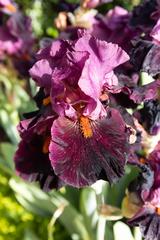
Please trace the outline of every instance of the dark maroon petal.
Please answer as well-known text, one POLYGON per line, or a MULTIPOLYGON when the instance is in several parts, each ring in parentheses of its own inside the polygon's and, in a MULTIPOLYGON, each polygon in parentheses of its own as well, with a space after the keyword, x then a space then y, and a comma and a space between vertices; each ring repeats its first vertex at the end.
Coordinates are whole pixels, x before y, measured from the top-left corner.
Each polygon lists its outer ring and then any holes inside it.
POLYGON ((160 238, 160 216, 158 214, 154 213, 148 209, 145 209, 145 208, 140 212, 142 213, 137 214, 134 218, 128 221, 129 224, 133 226, 139 226, 143 236, 145 239, 146 240, 159 240, 160 238))
POLYGON ((153 45, 153 43, 149 41, 143 40, 134 40, 133 43, 133 47, 131 51, 131 55, 130 53, 131 58, 130 62, 134 65, 135 70, 138 71, 142 69, 142 66, 145 58, 148 53, 152 47, 153 45))
POLYGON ((145 201, 148 197, 150 193, 150 191, 153 185, 154 181, 154 174, 149 165, 145 164, 140 164, 140 162, 136 164, 139 167, 140 171, 140 172, 136 179, 135 179, 129 184, 128 188, 129 192, 134 192, 138 194, 141 199, 141 200, 145 201))
POLYGON ((144 28, 148 28, 152 27, 155 23, 155 21, 151 18, 151 14, 155 11, 156 11, 157 1, 155 0, 144 0, 141 4, 134 8, 133 13, 132 11, 131 25, 135 27, 142 27, 144 30, 144 28))
POLYGON ((108 118, 97 121, 91 123, 92 133, 93 133, 92 137, 85 138, 80 130, 79 123, 73 122, 67 118, 61 117, 54 121, 51 132, 52 132, 52 141, 49 148, 50 152, 50 160, 56 174, 65 182, 71 185, 78 187, 82 187, 88 185, 90 185, 100 178, 107 180, 111 183, 116 181, 123 175, 124 171, 124 166, 126 162, 126 153, 129 151, 127 141, 127 134, 125 131, 125 124, 121 116, 117 110, 111 110, 110 115, 108 118))
POLYGON ((43 144, 42 140, 42 136, 35 135, 32 140, 33 141, 28 141, 22 140, 20 143, 14 159, 17 174, 23 178, 24 179, 30 181, 38 181, 40 184, 41 188, 45 190, 46 191, 53 188, 58 188, 62 186, 62 182, 55 174, 51 166, 49 159, 48 154, 44 154, 42 151, 42 144, 43 144))
POLYGON ((160 129, 160 105, 158 100, 150 100, 152 101, 147 101, 144 103, 144 107, 140 110, 134 113, 134 116, 137 117, 139 122, 144 126, 145 130, 149 132, 150 135, 157 135, 160 129))
POLYGON ((160 73, 160 63, 159 65, 160 59, 160 46, 156 45, 154 45, 150 50, 145 58, 144 63, 143 61, 143 65, 142 67, 143 71, 147 72, 151 75, 154 76, 160 73))
POLYGON ((43 132, 50 132, 51 127, 53 122, 55 118, 54 116, 49 116, 44 119, 44 116, 39 116, 40 115, 33 117, 34 118, 24 120, 19 123, 18 128, 19 133, 21 137, 29 140, 29 139, 33 137, 33 134, 43 134, 43 132))

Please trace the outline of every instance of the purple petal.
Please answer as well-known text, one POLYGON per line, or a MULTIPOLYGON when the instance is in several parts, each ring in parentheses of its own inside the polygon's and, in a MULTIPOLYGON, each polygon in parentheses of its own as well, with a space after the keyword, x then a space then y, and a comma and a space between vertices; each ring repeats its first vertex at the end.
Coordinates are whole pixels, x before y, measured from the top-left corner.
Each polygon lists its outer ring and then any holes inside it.
POLYGON ((139 27, 143 29, 143 31, 153 26, 155 22, 151 17, 151 14, 155 11, 156 11, 157 4, 157 0, 144 0, 141 4, 134 8, 133 13, 132 11, 131 25, 135 27, 139 27))
POLYGON ((31 68, 29 72, 30 72, 30 74, 35 81, 36 81, 38 85, 42 87, 49 88, 51 87, 51 78, 52 70, 48 60, 44 59, 40 60, 34 64, 32 68, 31 68))
POLYGON ((160 20, 158 20, 156 24, 152 30, 150 34, 150 35, 153 39, 155 43, 159 44, 160 42, 160 20))
POLYGON ((102 86, 107 82, 110 87, 110 83, 112 86, 117 85, 117 79, 113 77, 113 74, 111 74, 114 68, 115 68, 121 64, 129 60, 129 57, 118 45, 98 40, 91 36, 92 35, 85 34, 77 41, 75 45, 75 49, 78 51, 88 51, 90 55, 89 59, 86 62, 84 67, 80 78, 78 84, 82 91, 87 95, 95 99, 98 98, 102 89, 102 86), (112 80, 108 79, 108 74, 112 75, 111 76, 112 80))
POLYGON ((38 118, 35 117, 31 119, 21 121, 18 127, 22 139, 19 145, 14 158, 17 174, 26 180, 31 181, 38 181, 43 189, 47 190, 60 187, 62 183, 55 174, 50 163, 49 155, 46 149, 48 146, 50 131, 54 118, 53 116, 45 118, 44 120, 42 116, 38 118), (47 144, 44 151, 44 146, 47 142, 47 144))
POLYGON ((14 54, 19 50, 21 46, 21 42, 17 40, 14 36, 12 36, 6 27, 1 27, 0 30, 0 51, 5 52, 8 54, 14 54))
POLYGON ((142 70, 149 73, 152 76, 154 76, 160 73, 160 64, 159 66, 160 58, 160 46, 156 45, 154 45, 150 50, 146 56, 143 63, 142 70))
POLYGON ((152 47, 153 45, 153 43, 149 41, 140 40, 137 40, 133 41, 133 47, 131 53, 131 58, 130 62, 133 64, 136 71, 140 71, 142 68, 143 63, 145 59, 145 58, 152 47))
POLYGON ((142 109, 135 112, 134 111, 134 115, 138 120, 144 127, 146 131, 148 131, 150 135, 157 135, 160 130, 160 105, 158 99, 157 100, 153 100, 147 101, 144 103, 144 107, 142 109))
POLYGON ((87 138, 83 136, 78 122, 74 122, 64 117, 60 117, 54 121, 51 132, 52 132, 52 140, 49 148, 50 154, 50 158, 52 166, 56 174, 65 182, 73 186, 80 187, 90 185, 100 178, 107 180, 110 182, 114 182, 118 180, 118 178, 122 176, 124 172, 124 167, 126 160, 126 154, 128 151, 127 136, 126 131, 125 124, 119 112, 115 110, 111 110, 110 115, 109 113, 108 118, 93 122, 90 123, 91 130, 93 135, 87 138))
POLYGON ((135 88, 130 96, 130 99, 134 101, 136 103, 140 103, 144 101, 151 100, 153 100, 157 98, 158 96, 158 89, 160 86, 160 80, 156 81, 155 81, 149 84, 146 84, 146 85, 135 88))

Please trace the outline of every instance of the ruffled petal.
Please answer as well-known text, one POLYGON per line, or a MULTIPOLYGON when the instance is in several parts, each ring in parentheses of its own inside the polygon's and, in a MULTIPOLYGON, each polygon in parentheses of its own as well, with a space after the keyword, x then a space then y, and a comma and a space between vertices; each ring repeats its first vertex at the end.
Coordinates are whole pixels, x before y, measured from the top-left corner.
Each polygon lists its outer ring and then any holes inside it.
POLYGON ((160 44, 160 20, 158 20, 156 24, 152 30, 150 34, 150 35, 153 39, 154 42, 158 44, 160 44))
POLYGON ((159 80, 152 82, 143 86, 140 86, 135 88, 130 96, 131 101, 132 100, 136 103, 140 103, 144 101, 151 100, 153 100, 157 98, 158 96, 158 88, 160 88, 160 80, 159 80))
POLYGON ((39 86, 47 88, 51 87, 51 77, 52 71, 49 61, 46 59, 42 59, 35 63, 33 67, 29 71, 32 77, 36 82, 39 86))
POLYGON ((108 73, 112 72, 114 68, 125 62, 129 60, 129 56, 117 45, 115 44, 109 43, 95 39, 94 37, 86 33, 83 37, 76 41, 75 48, 78 51, 88 51, 90 55, 89 59, 87 60, 85 64, 80 78, 78 84, 80 88, 86 95, 90 96, 95 99, 98 98, 102 89, 102 87, 106 82, 110 86, 111 82, 113 86, 118 84, 117 83, 117 78, 113 77, 113 74, 111 74, 112 81, 105 76, 108 76, 108 73))

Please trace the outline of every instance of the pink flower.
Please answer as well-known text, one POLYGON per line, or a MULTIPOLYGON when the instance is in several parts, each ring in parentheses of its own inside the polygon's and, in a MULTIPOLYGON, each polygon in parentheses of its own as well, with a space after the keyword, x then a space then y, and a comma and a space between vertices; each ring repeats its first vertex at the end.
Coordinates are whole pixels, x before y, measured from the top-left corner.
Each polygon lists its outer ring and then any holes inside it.
POLYGON ((160 19, 159 19, 154 27, 151 32, 150 35, 153 39, 153 42, 156 44, 160 44, 160 19))

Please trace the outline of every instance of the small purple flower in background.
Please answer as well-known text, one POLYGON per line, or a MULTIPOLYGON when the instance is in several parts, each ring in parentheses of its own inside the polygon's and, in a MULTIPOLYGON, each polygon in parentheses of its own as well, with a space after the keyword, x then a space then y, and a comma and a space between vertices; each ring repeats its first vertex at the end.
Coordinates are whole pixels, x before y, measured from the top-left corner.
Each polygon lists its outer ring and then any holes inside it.
POLYGON ((131 40, 140 33, 136 30, 129 26, 129 23, 131 15, 127 10, 121 7, 117 6, 115 8, 108 11, 105 16, 98 14, 98 11, 94 9, 85 9, 81 7, 77 8, 73 13, 69 12, 60 12, 58 16, 55 21, 56 27, 61 31, 60 38, 65 39, 77 39, 77 28, 87 29, 88 33, 92 34, 97 38, 109 42, 116 43, 124 49, 129 52, 131 46, 131 40), (121 34, 118 33, 121 32, 121 34))
POLYGON ((138 119, 141 124, 143 124, 144 128, 150 133, 148 134, 154 135, 158 135, 158 134, 160 131, 160 105, 158 100, 153 100, 149 101, 146 101, 144 104, 144 108, 143 108, 134 114, 138 119))
POLYGON ((153 184, 150 180, 149 175, 146 176, 145 185, 144 184, 140 186, 140 180, 139 182, 138 180, 136 185, 137 189, 140 189, 141 199, 141 204, 138 206, 142 206, 141 207, 135 215, 127 222, 133 226, 137 226, 139 225, 143 236, 145 240, 149 240, 151 239, 155 240, 159 239, 160 235, 159 228, 160 230, 160 189, 159 185, 160 181, 160 175, 159 171, 160 167, 160 143, 158 143, 158 144, 152 153, 151 153, 146 161, 151 170, 154 174, 154 178, 153 184), (144 186, 147 187, 147 195, 146 193, 146 189, 145 191, 144 186))
POLYGON ((119 70, 117 75, 119 79, 122 89, 121 91, 132 101, 137 104, 141 104, 143 102, 151 100, 155 100, 159 98, 159 92, 160 84, 159 75, 160 71, 159 62, 160 58, 159 51, 160 46, 154 44, 150 41, 142 40, 137 40, 139 41, 134 41, 133 44, 132 50, 130 54, 130 66, 124 67, 122 68, 120 72, 119 70))
POLYGON ((160 225, 160 200, 159 202, 160 196, 160 188, 155 190, 150 194, 150 197, 148 198, 139 212, 129 221, 127 222, 133 226, 140 226, 140 229, 145 240, 151 240, 151 239, 155 240, 159 239, 160 235, 159 231, 160 225))
POLYGON ((98 16, 97 14, 97 19, 98 19, 97 23, 93 25, 91 33, 101 40, 104 40, 108 42, 116 43, 128 52, 129 52, 130 49, 132 45, 131 44, 131 39, 132 41, 135 36, 137 36, 138 32, 133 29, 129 24, 130 18, 131 16, 129 12, 125 9, 121 7, 117 6, 116 7, 108 11, 106 15, 104 16, 98 16), (122 32, 121 33, 121 34, 118 33, 122 32))
POLYGON ((156 0, 144 0, 141 4, 135 7, 132 12, 132 16, 130 22, 132 26, 136 28, 140 28, 143 31, 148 32, 148 29, 150 32, 150 29, 154 26, 155 22, 155 21, 152 16, 153 13, 157 11, 158 5, 158 1, 156 0))
POLYGON ((14 14, 7 20, 7 21, 5 25, 0 27, 0 55, 3 57, 4 54, 7 54, 17 56, 17 57, 22 56, 26 59, 30 51, 32 51, 32 47, 34 42, 34 39, 32 33, 31 22, 30 18, 25 16, 22 13, 18 12, 14 14), (27 47, 30 46, 30 48, 27 47))
POLYGON ((16 12, 17 11, 16 4, 11 0, 0 0, 0 11, 1 11, 8 14, 12 14, 16 12))
POLYGON ((20 76, 25 77, 29 75, 28 72, 34 61, 34 49, 35 39, 32 33, 31 21, 30 17, 24 16, 21 12, 17 12, 10 16, 8 20, 0 26, 0 59, 4 60, 9 56, 13 63, 14 68, 17 70, 20 75, 20 76))
MULTIPOLYGON (((103 100, 108 100, 109 92, 113 93, 118 84, 118 80, 113 70, 118 66, 128 60, 128 56, 118 45, 101 41, 86 33, 80 32, 79 40, 71 41, 59 40, 55 41, 48 47, 39 51, 37 55, 38 60, 31 69, 30 73, 32 77, 40 87, 44 89, 43 104, 44 108, 49 106, 53 113, 57 115, 49 129, 50 134, 49 155, 50 162, 52 166, 52 171, 65 183, 77 187, 81 187, 92 184, 99 179, 107 180, 111 183, 116 181, 123 175, 129 149, 129 142, 130 132, 123 118, 118 110, 103 105, 103 100)), ((19 159, 25 159, 25 154, 22 148, 25 145, 21 143, 15 157, 16 167, 18 171, 19 159)))

